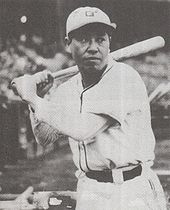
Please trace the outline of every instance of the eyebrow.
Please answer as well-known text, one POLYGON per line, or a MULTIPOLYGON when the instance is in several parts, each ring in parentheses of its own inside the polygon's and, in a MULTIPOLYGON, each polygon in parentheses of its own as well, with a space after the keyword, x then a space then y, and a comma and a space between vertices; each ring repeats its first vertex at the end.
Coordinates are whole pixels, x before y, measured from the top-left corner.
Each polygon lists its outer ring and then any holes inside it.
POLYGON ((95 32, 95 30, 88 32, 90 31, 84 30, 82 30, 78 32, 73 32, 69 34, 69 38, 71 39, 75 38, 76 39, 80 39, 82 37, 87 37, 93 35, 99 36, 103 36, 108 35, 109 37, 109 34, 105 31, 103 31, 99 30, 101 31, 97 30, 95 32))

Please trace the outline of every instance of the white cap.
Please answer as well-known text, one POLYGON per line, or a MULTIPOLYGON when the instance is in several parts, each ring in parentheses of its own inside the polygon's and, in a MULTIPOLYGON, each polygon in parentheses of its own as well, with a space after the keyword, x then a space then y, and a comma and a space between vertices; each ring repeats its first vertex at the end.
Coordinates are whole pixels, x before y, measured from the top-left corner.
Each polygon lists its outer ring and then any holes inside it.
POLYGON ((116 29, 116 25, 115 23, 111 23, 110 19, 108 16, 108 15, 98 8, 94 7, 81 7, 79 8, 78 8, 72 12, 71 13, 68 17, 66 24, 66 37, 72 31, 77 29, 85 25, 92 23, 101 23, 106 25, 110 27, 112 28, 110 29, 116 29))

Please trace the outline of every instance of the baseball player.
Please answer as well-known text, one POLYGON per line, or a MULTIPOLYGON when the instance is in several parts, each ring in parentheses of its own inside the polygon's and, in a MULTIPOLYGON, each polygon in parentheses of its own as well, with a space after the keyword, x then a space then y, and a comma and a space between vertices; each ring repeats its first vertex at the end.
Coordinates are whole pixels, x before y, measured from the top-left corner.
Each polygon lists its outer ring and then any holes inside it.
POLYGON ((111 36, 113 36, 116 29, 116 24, 112 23, 109 18, 104 12, 97 8, 87 7, 83 7, 77 9, 70 14, 67 20, 66 29, 66 38, 67 44, 77 65, 79 72, 80 73, 58 87, 50 101, 38 96, 37 91, 37 83, 42 83, 47 90, 52 81, 50 72, 41 72, 38 77, 24 76, 22 85, 17 86, 18 94, 29 104, 31 111, 31 120, 34 133, 38 142, 44 146, 52 142, 57 141, 58 134, 64 134, 68 136, 74 162, 78 169, 76 173, 78 180, 77 190, 78 196, 76 210, 166 210, 164 194, 160 183, 156 175, 150 167, 153 165, 154 155, 155 140, 151 126, 151 121, 150 110, 146 88, 138 73, 131 67, 125 64, 116 62, 109 57, 111 36))

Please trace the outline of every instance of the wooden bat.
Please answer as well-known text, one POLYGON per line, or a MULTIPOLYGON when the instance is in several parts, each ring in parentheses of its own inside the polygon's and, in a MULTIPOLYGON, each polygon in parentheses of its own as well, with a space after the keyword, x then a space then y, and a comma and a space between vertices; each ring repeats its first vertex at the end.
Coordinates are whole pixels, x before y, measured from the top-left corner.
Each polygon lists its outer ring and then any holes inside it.
MULTIPOLYGON (((138 42, 129 46, 122 48, 111 53, 110 54, 109 56, 113 57, 111 58, 117 61, 123 60, 140 55, 150 52, 163 47, 165 45, 165 41, 163 37, 159 36, 158 36, 142 41, 138 42)), ((59 71, 58 71, 52 74, 54 79, 68 79, 78 73, 78 68, 74 68, 76 67, 75 66, 59 71)), ((12 82, 10 87, 15 91, 13 92, 17 94, 15 84, 15 82, 12 82)))
MULTIPOLYGON (((164 38, 160 36, 158 36, 142 41, 136 43, 120 49, 110 53, 110 55, 113 59, 114 60, 119 61, 123 60, 140 55, 145 54, 147 53, 161 48, 164 47, 165 43, 165 42, 164 38)), ((68 78, 73 76, 78 73, 78 70, 75 70, 75 66, 71 67, 61 71, 60 71, 53 73, 53 77, 56 79, 64 78, 68 78)))

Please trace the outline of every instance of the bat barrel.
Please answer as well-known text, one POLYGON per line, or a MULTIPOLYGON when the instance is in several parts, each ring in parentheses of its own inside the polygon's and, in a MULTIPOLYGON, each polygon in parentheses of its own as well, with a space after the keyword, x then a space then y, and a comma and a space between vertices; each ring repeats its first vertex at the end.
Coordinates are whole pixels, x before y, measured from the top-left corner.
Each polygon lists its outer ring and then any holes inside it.
POLYGON ((136 43, 131 45, 115 51, 111 53, 112 58, 115 60, 122 60, 133 57, 147 53, 161 48, 164 47, 165 43, 165 42, 164 38, 160 36, 157 36, 152 38, 136 43))

